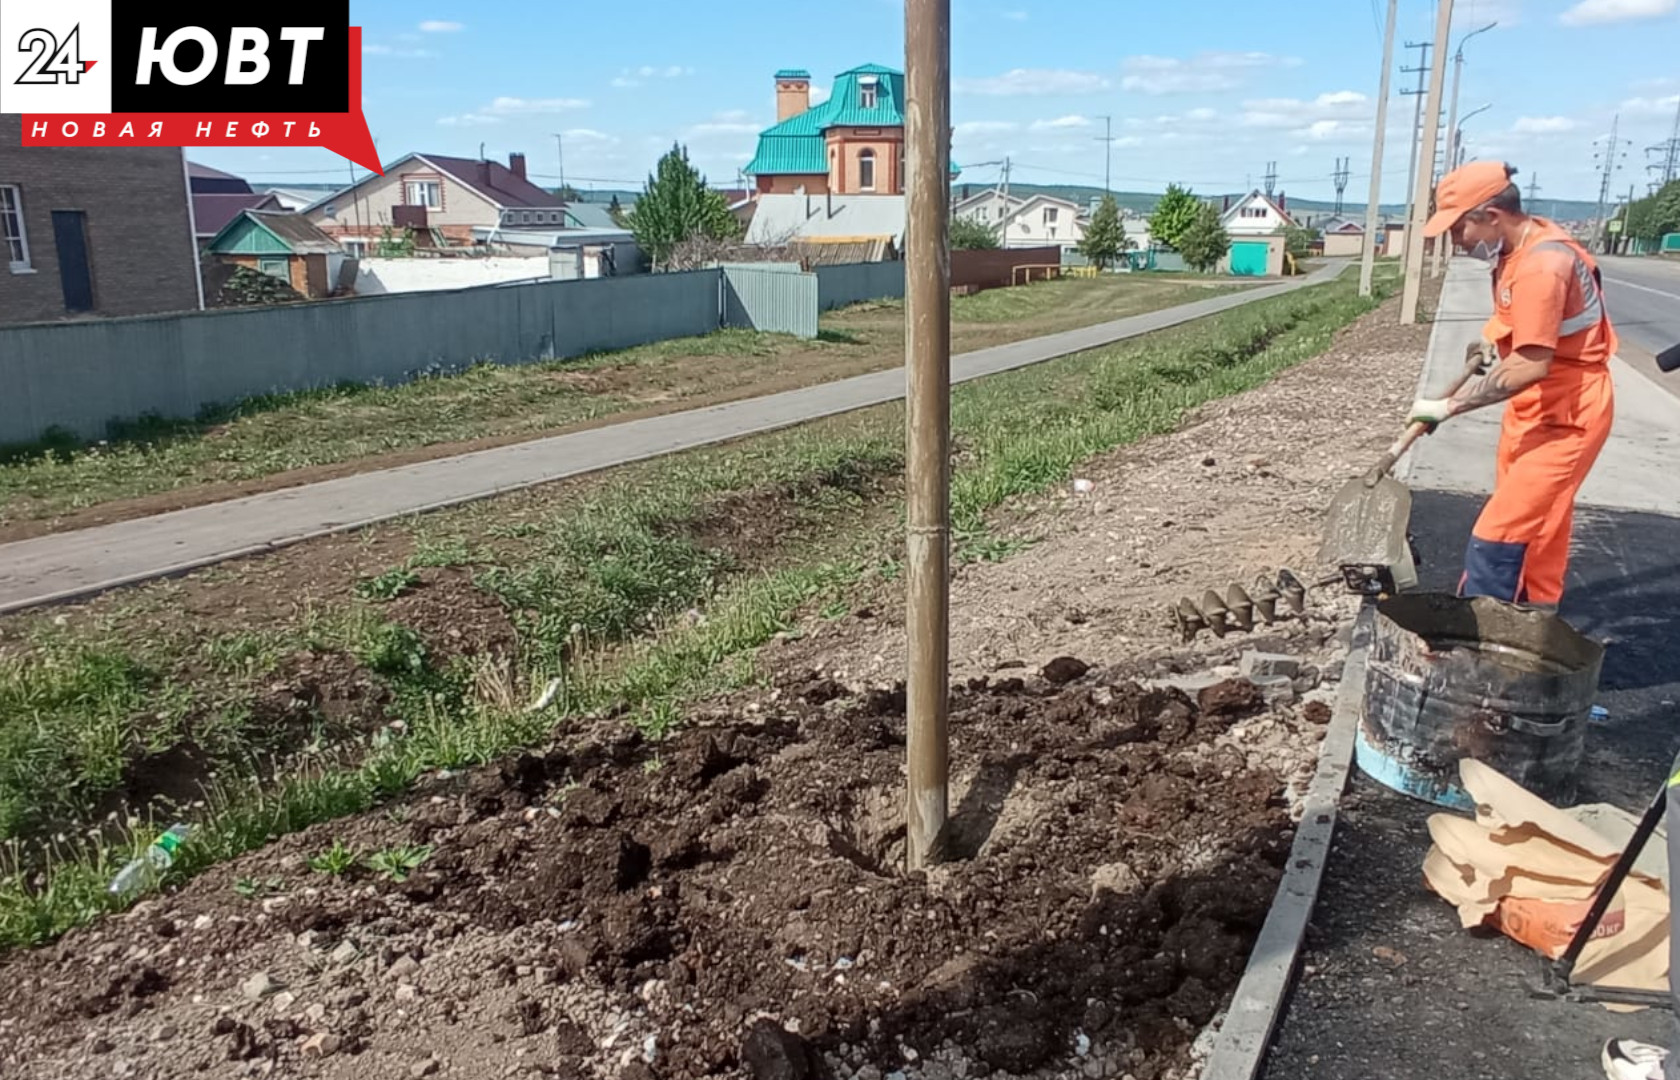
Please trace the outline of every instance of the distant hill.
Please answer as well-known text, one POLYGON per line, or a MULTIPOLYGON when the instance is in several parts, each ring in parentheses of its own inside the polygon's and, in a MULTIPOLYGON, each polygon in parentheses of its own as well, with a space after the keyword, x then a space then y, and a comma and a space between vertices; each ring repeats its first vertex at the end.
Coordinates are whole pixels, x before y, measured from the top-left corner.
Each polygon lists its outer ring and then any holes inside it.
MULTIPOLYGON (((1041 194, 1064 199, 1083 205, 1102 195, 1103 189, 1085 185, 1045 185, 1025 183, 1010 183, 1010 193, 1028 196, 1041 194)), ((1582 200, 1552 200, 1541 198, 1530 210, 1538 215, 1556 220, 1571 221, 1591 219, 1596 212, 1596 203, 1582 200)), ((1159 193, 1127 192, 1115 191, 1114 196, 1121 209, 1148 215, 1160 197, 1159 193)), ((1326 213, 1335 209, 1332 202, 1300 198, 1288 198, 1288 209, 1326 213)), ((953 197, 957 199, 992 188, 992 184, 958 182, 953 187, 953 197)), ((1344 212, 1360 217, 1365 213, 1365 202, 1351 198, 1344 201, 1344 212)), ((1398 218, 1404 214, 1404 205, 1382 203, 1378 212, 1385 217, 1398 218)), ((1235 199, 1246 192, 1212 193, 1197 192, 1202 198, 1219 199, 1228 193, 1235 199)))

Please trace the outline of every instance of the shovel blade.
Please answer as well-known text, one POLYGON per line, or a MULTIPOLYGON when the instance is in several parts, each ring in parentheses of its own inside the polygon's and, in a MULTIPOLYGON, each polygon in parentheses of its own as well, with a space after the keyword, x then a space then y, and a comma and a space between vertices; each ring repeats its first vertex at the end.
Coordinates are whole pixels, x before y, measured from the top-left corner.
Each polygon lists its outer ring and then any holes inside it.
POLYGON ((1406 486, 1388 475, 1383 475, 1372 485, 1362 477, 1348 481, 1332 500, 1326 516, 1319 558, 1322 563, 1338 566, 1394 566, 1409 562, 1410 552, 1407 536, 1412 497, 1406 486))

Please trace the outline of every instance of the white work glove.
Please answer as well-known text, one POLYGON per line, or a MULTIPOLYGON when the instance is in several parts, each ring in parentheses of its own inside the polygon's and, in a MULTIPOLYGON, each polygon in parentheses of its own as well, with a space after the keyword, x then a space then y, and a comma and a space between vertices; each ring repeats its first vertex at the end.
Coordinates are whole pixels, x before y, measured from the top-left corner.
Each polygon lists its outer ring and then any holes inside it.
POLYGON ((1408 414, 1408 423, 1426 423, 1432 433, 1436 426, 1452 415, 1450 398, 1423 398, 1415 399, 1408 414))

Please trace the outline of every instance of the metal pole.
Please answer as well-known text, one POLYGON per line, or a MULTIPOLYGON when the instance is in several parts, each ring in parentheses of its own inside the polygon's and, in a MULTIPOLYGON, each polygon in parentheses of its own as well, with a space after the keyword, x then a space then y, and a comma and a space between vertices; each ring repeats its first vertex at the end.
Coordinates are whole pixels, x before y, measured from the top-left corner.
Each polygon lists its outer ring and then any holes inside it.
POLYGON ((1366 236, 1362 256, 1359 291, 1361 296, 1371 296, 1376 245, 1379 241, 1379 218, 1386 118, 1389 96, 1395 25, 1398 0, 1389 0, 1375 129, 1366 224, 1366 236))
MULTIPOLYGON (((1422 228, 1428 218, 1432 174, 1433 170, 1420 168, 1413 193, 1413 209, 1407 231, 1411 241, 1408 246, 1406 273, 1402 299, 1401 324, 1406 325, 1416 323, 1422 270, 1423 250, 1422 228)), ((1440 106, 1446 69, 1441 63, 1432 66, 1429 92, 1421 144, 1433 148, 1438 134, 1440 106)), ((1439 0, 1435 42, 1435 56, 1440 58, 1446 49, 1454 0, 1439 0)))
POLYGON ((920 870, 942 858, 948 811, 948 728, 950 292, 948 233, 950 114, 950 0, 906 0, 906 136, 909 149, 906 239, 907 504, 906 576, 908 779, 906 816, 908 870, 920 870))
MULTIPOLYGON (((1419 67, 1401 70, 1406 73, 1416 72, 1419 82, 1415 91, 1401 90, 1402 95, 1408 94, 1414 97, 1414 120, 1406 186, 1407 195, 1406 218, 1409 222, 1413 212, 1412 194, 1415 190, 1419 151, 1419 137, 1421 129, 1422 107, 1425 91, 1425 77, 1431 70, 1428 60, 1429 43, 1418 43, 1406 42, 1406 49, 1420 49, 1420 62, 1419 67)), ((1411 231, 1407 229, 1403 235, 1403 253, 1409 253, 1412 239, 1411 231)))
MULTIPOLYGON (((1463 64, 1462 42, 1455 56, 1452 89, 1450 99, 1445 156, 1442 173, 1453 170, 1457 149, 1457 115, 1459 90, 1463 64)), ((1440 275, 1445 259, 1445 252, 1452 239, 1444 236, 1437 240, 1430 264, 1430 276, 1435 277, 1440 275)))

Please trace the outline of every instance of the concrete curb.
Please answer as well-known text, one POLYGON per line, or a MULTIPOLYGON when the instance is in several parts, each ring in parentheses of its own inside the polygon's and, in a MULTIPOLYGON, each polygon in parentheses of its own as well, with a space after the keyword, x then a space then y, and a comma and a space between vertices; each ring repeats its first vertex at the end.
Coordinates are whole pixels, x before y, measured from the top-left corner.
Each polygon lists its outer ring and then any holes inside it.
POLYGON ((1344 669, 1330 725, 1320 749, 1317 770, 1306 794, 1303 815, 1297 826, 1287 868, 1201 1076, 1201 1080, 1253 1080, 1258 1076, 1293 982, 1300 950, 1329 858, 1339 806, 1349 776, 1364 691, 1367 650, 1375 618, 1375 603, 1366 601, 1354 623, 1352 645, 1344 669))

